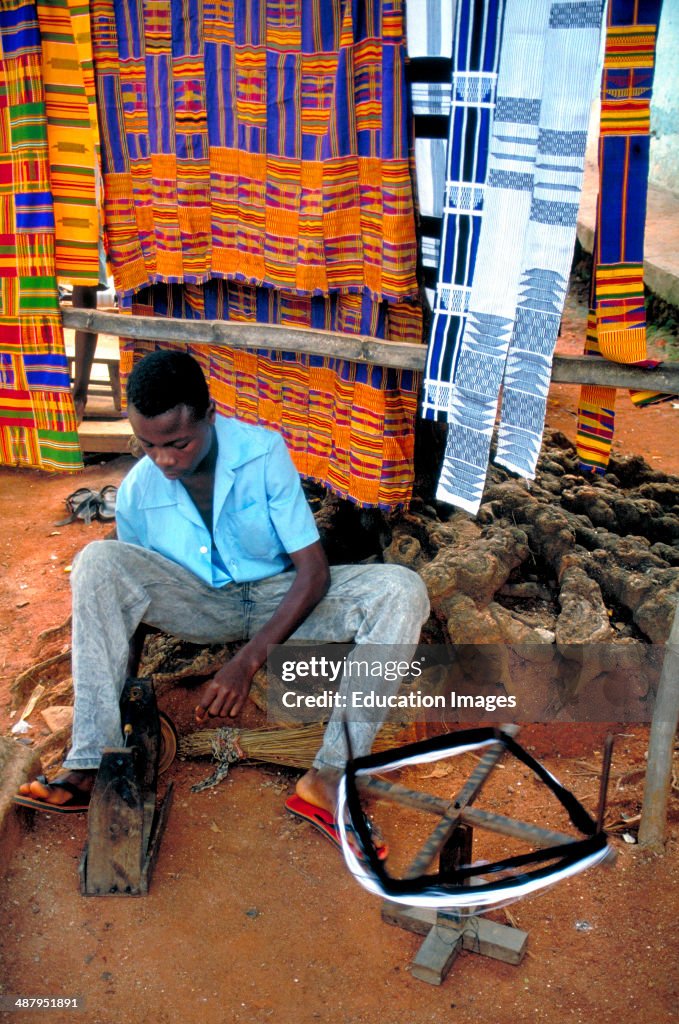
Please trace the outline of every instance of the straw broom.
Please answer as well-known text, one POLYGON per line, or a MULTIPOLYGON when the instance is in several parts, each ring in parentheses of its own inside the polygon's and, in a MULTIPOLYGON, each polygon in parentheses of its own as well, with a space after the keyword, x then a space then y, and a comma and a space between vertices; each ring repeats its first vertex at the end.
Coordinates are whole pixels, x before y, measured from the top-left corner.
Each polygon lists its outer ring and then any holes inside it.
MULTIPOLYGON (((277 764, 289 767, 307 769, 311 767, 315 756, 322 742, 326 724, 321 722, 271 729, 241 729, 230 727, 213 730, 200 730, 182 737, 179 742, 179 756, 187 758, 197 758, 211 756, 218 766, 214 774, 208 779, 192 788, 195 792, 215 784, 225 777, 231 765, 241 761, 249 761, 277 764)), ((385 750, 405 742, 411 738, 403 726, 389 725, 382 726, 373 745, 373 751, 385 750)))

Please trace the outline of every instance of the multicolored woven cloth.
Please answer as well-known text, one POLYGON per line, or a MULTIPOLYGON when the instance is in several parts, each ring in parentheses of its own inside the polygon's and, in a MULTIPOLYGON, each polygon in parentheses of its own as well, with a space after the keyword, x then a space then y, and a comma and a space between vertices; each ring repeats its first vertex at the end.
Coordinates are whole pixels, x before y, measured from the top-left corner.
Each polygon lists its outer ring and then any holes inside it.
POLYGON ((100 276, 99 255, 100 224, 97 199, 99 191, 99 139, 89 18, 90 13, 88 0, 37 0, 36 6, 42 46, 42 71, 44 84, 50 169, 50 183, 54 207, 56 272, 59 280, 77 285, 98 285, 100 276))
POLYGON ((58 303, 54 247, 54 215, 50 186, 45 108, 41 59, 41 42, 35 3, 30 0, 4 0, 0 6, 0 262, 0 462, 5 465, 34 467, 50 470, 73 470, 82 468, 58 303))
POLYGON ((360 4, 322 0, 249 0, 239 3, 140 4, 134 0, 92 0, 93 43, 101 113, 104 123, 103 169, 109 253, 118 291, 126 295, 153 283, 201 283, 214 276, 310 294, 367 289, 375 298, 399 301, 416 297, 416 254, 404 68, 404 32, 401 0, 373 0, 360 4))
POLYGON ((480 5, 471 0, 460 0, 455 11, 451 97, 452 112, 449 120, 444 180, 441 184, 440 200, 443 217, 431 332, 423 384, 421 413, 424 418, 447 420, 453 403, 453 383, 460 344, 464 331, 480 233, 484 190, 488 165, 488 150, 495 100, 504 0, 496 0, 480 5))
MULTIPOLYGON (((411 495, 415 421, 419 376, 412 372, 267 350, 249 351, 193 345, 190 350, 201 362, 220 412, 281 431, 300 473, 331 488, 334 492, 361 505, 389 509, 407 503, 411 495)), ((202 286, 156 286, 140 291, 130 310, 137 315, 170 316, 188 320, 202 319, 244 322, 259 322, 370 335, 398 341, 408 337, 408 324, 419 323, 420 308, 374 301, 366 294, 340 293, 329 296, 297 296, 287 292, 214 279, 202 286)), ((127 373, 134 360, 157 346, 137 343, 127 345, 121 354, 121 365, 127 373)))
MULTIPOLYGON (((102 131, 102 156, 108 248, 122 311, 317 326, 401 341, 422 341, 419 299, 402 0, 334 0, 249 0, 239 3, 138 4, 135 0, 92 0, 93 45, 102 131)), ((338 361, 215 349, 207 357, 213 390, 222 410, 282 430, 301 471, 360 504, 392 507, 409 501, 412 485, 416 389, 412 376, 338 361)), ((124 374, 134 353, 126 351, 120 364, 124 374)))
MULTIPOLYGON (((638 363, 646 360, 646 321, 644 301, 643 256, 650 140, 650 106, 653 83, 656 40, 662 0, 609 0, 601 105, 599 149, 599 189, 595 234, 593 274, 585 353, 623 363, 638 363)), ((582 468, 604 473, 609 460, 614 430, 616 390, 586 385, 581 388, 577 435, 577 448, 582 468)), ((632 401, 642 406, 667 398, 651 391, 631 392, 632 401)))

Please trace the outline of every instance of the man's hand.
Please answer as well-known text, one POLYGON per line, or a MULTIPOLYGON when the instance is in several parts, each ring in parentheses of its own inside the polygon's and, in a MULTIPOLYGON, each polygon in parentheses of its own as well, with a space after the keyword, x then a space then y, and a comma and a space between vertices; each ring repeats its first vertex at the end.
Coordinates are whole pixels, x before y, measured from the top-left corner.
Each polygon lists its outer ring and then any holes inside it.
POLYGON ((197 722, 203 724, 209 716, 237 717, 247 698, 255 672, 265 663, 269 646, 284 643, 322 599, 330 586, 330 571, 321 543, 317 541, 304 548, 289 554, 296 571, 291 578, 291 585, 272 617, 225 666, 221 668, 204 688, 195 713, 197 722))
POLYGON ((240 712, 248 696, 255 669, 247 665, 236 655, 220 669, 202 690, 199 702, 195 710, 196 721, 200 724, 204 724, 208 717, 236 717, 240 712))

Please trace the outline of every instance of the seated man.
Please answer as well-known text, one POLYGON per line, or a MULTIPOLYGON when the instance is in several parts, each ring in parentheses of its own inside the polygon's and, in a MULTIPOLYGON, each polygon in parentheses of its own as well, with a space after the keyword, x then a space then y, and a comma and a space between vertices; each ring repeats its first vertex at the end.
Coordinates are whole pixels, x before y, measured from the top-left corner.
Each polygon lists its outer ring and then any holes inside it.
MULTIPOLYGON (((21 787, 19 801, 59 811, 85 809, 104 747, 122 745, 119 700, 126 676, 136 672, 143 623, 198 644, 247 640, 244 645, 202 689, 195 715, 200 723, 211 717, 236 717, 242 709, 256 671, 265 663, 268 647, 288 640, 416 645, 430 606, 424 584, 416 573, 396 565, 351 565, 329 568, 298 474, 279 434, 217 414, 199 363, 185 352, 156 351, 137 363, 128 380, 129 421, 146 455, 129 473, 118 490, 116 510, 117 541, 93 541, 77 556, 72 573, 74 718, 72 744, 61 773, 50 783, 36 780, 21 787)), ((334 812, 337 778, 348 756, 340 712, 334 711, 312 769, 297 784, 298 804, 334 812)), ((354 756, 368 753, 378 727, 376 723, 351 723, 350 736, 354 756)), ((397 690, 399 682, 371 681, 384 694, 397 690)), ((352 684, 347 678, 340 683, 346 693, 352 684)))

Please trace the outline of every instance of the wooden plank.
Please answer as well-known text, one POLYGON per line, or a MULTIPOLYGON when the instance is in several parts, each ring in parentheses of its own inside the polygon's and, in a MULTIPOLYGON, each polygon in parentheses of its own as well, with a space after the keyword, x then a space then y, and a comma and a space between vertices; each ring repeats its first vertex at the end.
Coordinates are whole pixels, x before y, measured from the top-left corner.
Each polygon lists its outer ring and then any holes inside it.
POLYGON ((406 878, 415 878, 424 873, 427 868, 441 851, 458 826, 460 818, 460 810, 454 809, 444 815, 425 841, 414 859, 408 868, 405 875, 406 878))
MULTIPOLYGON (((453 806, 459 810, 464 808, 474 800, 489 777, 492 770, 501 759, 506 751, 506 748, 502 742, 497 742, 488 747, 465 784, 453 800, 453 806)), ((514 725, 508 725, 501 727, 508 735, 515 736, 518 732, 518 727, 514 725)))
POLYGON ((104 752, 93 790, 88 813, 88 841, 83 865, 82 890, 85 895, 101 895, 119 893, 134 895, 139 894, 143 856, 143 820, 144 816, 143 795, 137 777, 134 750, 129 748, 108 748, 104 752))
POLYGON ((422 908, 402 905, 386 900, 382 903, 381 914, 382 920, 386 923, 420 935, 427 935, 436 922, 436 911, 431 908, 422 908))
POLYGON ((131 427, 127 418, 113 421, 85 420, 78 425, 78 433, 81 450, 85 453, 91 452, 112 453, 129 453, 129 447, 133 434, 131 427))
POLYGON ((446 814, 451 808, 451 801, 407 788, 399 784, 375 777, 364 776, 357 778, 357 786, 360 791, 365 791, 377 797, 382 797, 400 805, 408 807, 418 811, 424 811, 440 816, 446 814))
POLYGON ((461 815, 461 820, 465 823, 474 827, 479 827, 495 833, 522 840, 531 845, 541 848, 575 842, 577 838, 557 831, 545 829, 539 826, 509 818, 503 815, 476 808, 466 808, 461 815))
POLYGON ((411 967, 411 973, 415 977, 430 984, 440 985, 447 975, 463 944, 463 934, 461 930, 457 930, 447 927, 441 928, 434 926, 429 932, 412 962, 411 967))
MULTIPOLYGON (((151 341, 175 341, 206 345, 295 352, 418 371, 424 370, 427 346, 383 341, 364 336, 263 324, 247 324, 216 321, 192 321, 162 318, 130 316, 96 310, 86 310, 61 307, 64 327, 151 341)), ((679 363, 666 363, 654 370, 646 370, 591 357, 569 357, 556 355, 553 360, 552 379, 555 383, 589 384, 644 390, 651 389, 679 395, 679 363)))
POLYGON ((424 368, 425 347, 421 345, 382 341, 368 336, 343 334, 311 329, 303 329, 264 324, 250 324, 203 320, 193 321, 151 317, 125 316, 91 310, 62 309, 64 327, 119 335, 128 338, 152 341, 176 341, 193 344, 294 352, 338 358, 357 362, 419 370, 424 368))
POLYGON ((482 917, 475 917, 466 919, 463 932, 463 948, 468 951, 473 952, 496 959, 509 964, 516 965, 522 961, 526 951, 528 939, 528 934, 522 930, 499 924, 482 917))

